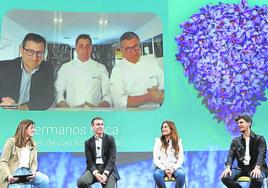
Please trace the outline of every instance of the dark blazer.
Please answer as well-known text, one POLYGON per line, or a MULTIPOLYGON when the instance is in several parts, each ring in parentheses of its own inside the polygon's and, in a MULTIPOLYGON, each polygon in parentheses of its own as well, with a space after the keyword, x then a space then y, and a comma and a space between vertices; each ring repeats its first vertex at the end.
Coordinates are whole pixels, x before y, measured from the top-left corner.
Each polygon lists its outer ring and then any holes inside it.
MULTIPOLYGON (((110 172, 118 181, 120 178, 116 165, 116 147, 114 137, 111 136, 106 134, 103 134, 102 141, 102 157, 104 164, 104 170, 106 170, 110 172)), ((85 142, 85 154, 86 156, 87 170, 89 170, 92 174, 94 170, 97 170, 95 162, 96 160, 96 154, 95 137, 93 136, 85 142)))
MULTIPOLYGON (((47 109, 51 106, 54 101, 54 82, 52 65, 50 63, 43 61, 40 65, 38 70, 32 75, 31 79, 30 96, 30 100, 27 104, 30 110, 43 110, 47 109)), ((2 97, 10 97, 18 103, 20 90, 22 73, 21 64, 21 57, 11 60, 0 61, 0 101, 2 97)))
MULTIPOLYGON (((267 148, 265 139, 263 136, 257 135, 252 131, 251 130, 250 137, 250 141, 249 146, 250 154, 251 158, 249 164, 250 169, 252 169, 257 165, 261 167, 261 169, 265 170, 266 171, 267 169, 267 165, 265 160, 266 156, 266 152, 267 148)), ((236 159, 237 161, 238 167, 241 168, 244 166, 243 161, 245 154, 246 146, 246 142, 242 135, 240 137, 234 138, 231 144, 228 155, 227 159, 226 166, 232 166, 233 161, 236 159)))

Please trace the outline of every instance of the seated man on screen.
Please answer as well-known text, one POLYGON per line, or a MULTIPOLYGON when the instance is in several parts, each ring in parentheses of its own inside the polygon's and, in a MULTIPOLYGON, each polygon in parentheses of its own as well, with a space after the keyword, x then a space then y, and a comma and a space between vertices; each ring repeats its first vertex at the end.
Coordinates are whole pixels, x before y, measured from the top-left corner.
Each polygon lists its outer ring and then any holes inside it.
POLYGON ((20 51, 22 55, 21 57, 11 60, 0 61, 0 106, 7 106, 18 105, 18 108, 22 110, 44 110, 49 108, 52 104, 54 100, 54 94, 53 71, 52 66, 50 63, 43 61, 44 57, 46 45, 46 40, 40 35, 33 33, 28 33, 23 40, 20 51))
POLYGON ((246 115, 239 115, 235 120, 242 134, 238 137, 234 138, 231 144, 227 158, 226 167, 221 176, 222 182, 229 188, 242 188, 236 180, 242 176, 247 176, 251 178, 250 188, 261 188, 265 177, 264 171, 267 170, 266 160, 265 162, 267 148, 265 139, 263 136, 257 135, 251 130, 252 120, 250 116, 246 115), (233 168, 232 164, 235 159, 237 160, 238 167, 233 168))
POLYGON ((57 96, 56 103, 57 101, 57 107, 65 108, 68 107, 77 107, 81 108, 90 107, 108 107, 111 105, 111 101, 109 85, 109 79, 108 72, 104 65, 97 62, 90 58, 92 51, 92 42, 90 36, 85 34, 82 34, 77 37, 75 47, 78 57, 78 59, 70 61, 70 62, 63 64, 58 73, 58 76, 55 85, 57 96))
POLYGON ((101 183, 103 188, 115 188, 116 181, 120 179, 116 165, 116 147, 114 137, 104 133, 104 125, 102 117, 96 117, 91 120, 91 125, 95 135, 88 139, 85 143, 85 151, 87 167, 86 170, 78 180, 77 182, 78 188, 91 188, 90 184, 91 185, 97 182, 101 183))
POLYGON ((124 59, 120 62, 113 68, 110 80, 110 85, 111 93, 113 101, 115 107, 121 108, 130 107, 153 108, 159 107, 163 102, 164 94, 164 90, 163 71, 156 62, 147 61, 141 58, 141 54, 140 39, 135 33, 131 32, 126 32, 121 36, 120 41, 121 50, 123 54, 124 59))

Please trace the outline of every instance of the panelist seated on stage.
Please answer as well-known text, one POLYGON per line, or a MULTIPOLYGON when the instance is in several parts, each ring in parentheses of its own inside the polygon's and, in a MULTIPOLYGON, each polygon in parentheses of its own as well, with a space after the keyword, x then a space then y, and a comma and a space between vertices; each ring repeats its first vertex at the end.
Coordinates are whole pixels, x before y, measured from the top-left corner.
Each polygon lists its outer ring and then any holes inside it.
POLYGON ((57 79, 55 83, 56 93, 56 106, 62 108, 74 107, 81 108, 109 107, 111 107, 111 101, 109 85, 109 79, 108 72, 105 66, 97 62, 90 58, 92 51, 92 41, 89 35, 82 34, 77 37, 75 46, 75 50, 77 53, 78 58, 64 64, 62 66, 58 72, 57 79))
POLYGON ((97 182, 101 184, 103 188, 115 188, 116 181, 120 179, 116 165, 116 146, 115 141, 113 136, 104 133, 104 123, 102 117, 96 117, 91 120, 91 125, 93 130, 95 134, 85 142, 86 167, 86 171, 80 176, 77 182, 78 188, 91 188, 91 185, 97 182))
POLYGON ((221 179, 225 186, 229 188, 242 188, 236 180, 241 176, 245 176, 250 177, 251 181, 250 182, 250 188, 261 188, 263 185, 263 181, 265 177, 265 172, 267 172, 266 155, 267 148, 266 141, 264 137, 256 134, 251 130, 252 120, 250 116, 246 115, 239 115, 235 120, 239 129, 242 135, 233 139, 229 150, 227 158, 227 162, 225 163, 226 167, 224 171, 222 172, 221 179), (238 161, 237 162, 237 167, 232 166, 234 160, 238 161))
POLYGON ((158 62, 150 61, 146 60, 141 57, 141 47, 140 40, 137 34, 133 32, 125 32, 120 38, 120 45, 121 51, 123 55, 123 60, 117 63, 113 69, 111 74, 110 81, 111 96, 112 96, 114 106, 117 108, 156 108, 160 106, 163 102, 164 96, 164 84, 163 71, 157 63, 158 62))
POLYGON ((54 101, 54 90, 53 73, 52 66, 50 63, 43 61, 44 57, 46 45, 46 40, 40 35, 33 33, 28 33, 23 40, 20 51, 22 56, 12 60, 8 60, 0 61, 0 106, 6 107, 18 105, 18 109, 25 110, 43 110, 47 109, 51 106, 54 101))
POLYGON ((161 126, 161 131, 162 133, 160 138, 156 138, 153 153, 153 161, 156 168, 153 175, 156 184, 158 188, 166 188, 164 178, 166 177, 170 180, 174 177, 176 182, 175 188, 183 188, 185 181, 185 172, 182 166, 184 157, 183 150, 182 141, 179 137, 174 122, 170 121, 164 121, 161 126))
POLYGON ((16 130, 14 137, 8 138, 3 148, 2 153, 0 160, 0 188, 14 188, 18 187, 17 183, 22 183, 30 185, 34 185, 37 188, 44 188, 48 187, 49 180, 48 176, 38 171, 37 150, 37 146, 32 137, 35 132, 35 123, 31 120, 22 120, 19 124, 16 130))

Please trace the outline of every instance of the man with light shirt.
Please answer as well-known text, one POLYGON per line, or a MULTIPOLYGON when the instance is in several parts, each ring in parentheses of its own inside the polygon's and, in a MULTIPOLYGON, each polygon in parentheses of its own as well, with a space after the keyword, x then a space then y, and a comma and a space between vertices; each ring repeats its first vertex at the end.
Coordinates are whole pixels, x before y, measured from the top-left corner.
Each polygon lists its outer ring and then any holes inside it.
POLYGON ((156 62, 145 60, 141 57, 141 53, 140 40, 138 36, 133 32, 125 32, 120 38, 121 51, 122 51, 124 59, 120 62, 113 68, 110 80, 110 85, 111 93, 113 101, 115 107, 120 108, 138 108, 156 108, 160 106, 163 102, 164 96, 164 84, 163 71, 156 62))
POLYGON ((57 107, 63 107, 61 108, 72 107, 84 108, 91 107, 109 107, 111 104, 111 100, 109 86, 109 79, 108 72, 105 66, 95 61, 90 58, 92 51, 92 42, 90 36, 85 34, 82 34, 77 37, 76 42, 75 49, 77 53, 78 59, 75 59, 67 63, 63 64, 58 73, 57 79, 55 84, 56 92, 57 97, 56 98, 57 107))
POLYGON ((4 106, 6 107, 14 105, 18 105, 18 108, 22 110, 43 110, 47 109, 51 106, 54 101, 54 87, 53 72, 52 65, 48 62, 43 61, 44 57, 46 45, 46 40, 40 35, 33 33, 28 33, 23 40, 20 51, 22 55, 21 57, 11 60, 0 61, 0 106, 4 106))
POLYGON ((95 135, 86 141, 85 142, 85 151, 87 167, 86 170, 78 180, 77 183, 78 188, 91 188, 90 184, 91 185, 97 182, 101 183, 104 188, 115 188, 116 181, 120 179, 116 165, 116 147, 114 137, 111 136, 104 133, 104 123, 102 117, 96 117, 91 120, 91 125, 95 135))
POLYGON ((242 135, 233 139, 229 151, 226 164, 226 167, 221 176, 222 182, 229 188, 242 188, 236 180, 242 176, 246 176, 251 177, 250 188, 261 188, 265 177, 265 171, 267 171, 267 165, 265 160, 266 156, 266 152, 267 148, 265 139, 263 136, 257 135, 251 130, 252 120, 250 116, 246 115, 240 115, 235 119, 242 135), (238 167, 232 167, 233 161, 237 160, 238 167))

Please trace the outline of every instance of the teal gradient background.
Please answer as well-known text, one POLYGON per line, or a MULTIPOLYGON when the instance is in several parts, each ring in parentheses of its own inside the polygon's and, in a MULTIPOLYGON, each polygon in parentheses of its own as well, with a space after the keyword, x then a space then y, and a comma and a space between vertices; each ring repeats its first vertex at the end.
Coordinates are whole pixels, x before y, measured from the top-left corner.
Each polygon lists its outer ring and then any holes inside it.
MULTIPOLYGON (((119 13, 140 12, 153 13, 157 15, 161 18, 163 29, 164 52, 165 96, 164 104, 158 110, 142 111, 118 111, 114 110, 108 111, 69 111, 65 112, 57 111, 37 111, 29 112, 0 110, 0 147, 1 149, 6 139, 14 134, 16 127, 20 120, 28 118, 35 120, 37 128, 48 127, 72 127, 75 132, 71 134, 65 131, 60 134, 60 131, 49 134, 42 132, 37 132, 35 139, 40 145, 38 151, 45 152, 80 152, 84 151, 83 141, 91 136, 89 123, 91 119, 96 116, 100 116, 104 118, 108 133, 116 136, 118 151, 123 152, 145 152, 152 151, 154 138, 160 136, 160 125, 166 118, 175 122, 180 135, 183 140, 184 149, 188 151, 205 150, 226 150, 229 146, 231 138, 230 134, 227 132, 223 123, 218 123, 201 102, 202 98, 197 98, 197 93, 184 75, 182 66, 176 61, 175 56, 177 52, 177 47, 175 41, 175 36, 180 34, 181 30, 179 24, 187 20, 193 14, 198 12, 201 7, 207 4, 218 4, 217 0, 204 0, 200 1, 192 0, 138 0, 134 1, 118 0, 53 0, 28 0, 24 1, 18 0, 0 0, 0 23, 2 23, 2 18, 8 11, 16 9, 63 11, 86 12, 114 12, 119 13), (78 133, 75 131, 86 128, 86 132, 78 133), (72 142, 72 145, 63 144, 64 140, 72 142), (75 144, 77 140, 81 144, 75 144)), ((256 113, 253 118, 254 124, 252 129, 268 138, 268 130, 265 126, 268 112, 268 105, 267 101, 258 106, 256 113)), ((252 6, 256 4, 261 5, 268 2, 264 0, 254 1, 252 0, 248 3, 252 6)), ((239 3, 239 0, 226 0, 220 2, 229 3, 239 3)))

